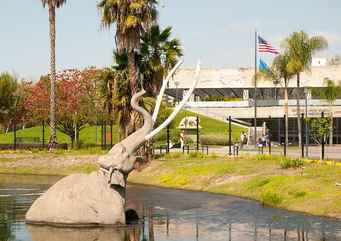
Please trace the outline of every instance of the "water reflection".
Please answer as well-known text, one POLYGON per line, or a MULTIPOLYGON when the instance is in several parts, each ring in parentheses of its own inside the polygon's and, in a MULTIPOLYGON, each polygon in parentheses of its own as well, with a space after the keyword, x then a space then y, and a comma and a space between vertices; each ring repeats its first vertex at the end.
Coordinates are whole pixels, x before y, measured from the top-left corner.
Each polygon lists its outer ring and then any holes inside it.
POLYGON ((2 205, 0 205, 0 241, 2 241, 13 240, 15 237, 13 233, 12 232, 12 222, 13 218, 9 218, 7 212, 2 207, 2 205))
MULTIPOLYGON (((33 241, 72 241, 95 241, 93 240, 100 241, 134 241, 134 240, 126 238, 128 232, 124 230, 104 229, 70 229, 52 228, 44 227, 28 226, 27 228, 30 234, 33 241)), ((138 241, 138 239, 135 240, 138 241)))
POLYGON ((254 223, 231 223, 227 224, 219 223, 208 223, 206 220, 194 218, 184 219, 174 216, 172 219, 168 214, 162 215, 148 211, 146 214, 144 224, 117 229, 106 228, 100 229, 66 229, 45 227, 29 226, 27 227, 33 241, 67 241, 71 240, 76 241, 163 241, 170 241, 205 240, 209 241, 216 240, 241 241, 260 241, 264 240, 268 241, 335 241, 340 240, 340 230, 327 233, 325 230, 306 230, 301 228, 291 229, 276 227, 278 224, 274 223, 266 225, 258 226, 254 223))
POLYGON ((0 186, 0 241, 10 241, 14 240, 27 241, 216 241, 264 241, 341 241, 341 224, 339 220, 320 218, 269 208, 265 208, 257 203, 236 198, 210 194, 139 186, 130 186, 128 190, 128 197, 131 207, 138 210, 144 221, 140 224, 119 229, 107 228, 85 229, 66 229, 46 227, 26 226, 24 222, 24 214, 33 201, 46 189, 49 185, 29 184, 12 185, 7 182, 4 188, 0 186))

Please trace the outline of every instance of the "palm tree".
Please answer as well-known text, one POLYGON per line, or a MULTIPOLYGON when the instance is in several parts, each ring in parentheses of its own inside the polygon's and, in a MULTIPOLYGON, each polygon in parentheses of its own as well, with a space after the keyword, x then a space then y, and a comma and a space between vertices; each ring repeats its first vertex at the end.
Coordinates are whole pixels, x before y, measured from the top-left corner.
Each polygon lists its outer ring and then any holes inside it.
POLYGON ((315 89, 313 93, 324 99, 328 102, 330 111, 330 127, 329 144, 332 145, 333 145, 333 112, 332 107, 338 97, 341 90, 341 86, 336 84, 334 81, 328 78, 325 78, 324 81, 326 87, 322 89, 315 89))
POLYGON ((50 40, 50 79, 51 83, 50 104, 50 122, 51 134, 50 138, 49 143, 50 148, 54 148, 57 142, 56 129, 56 74, 55 59, 56 25, 56 19, 55 17, 56 13, 56 9, 60 8, 65 4, 67 0, 41 0, 44 9, 47 5, 49 14, 49 24, 50 34, 49 32, 50 40))
POLYGON ((137 0, 133 1, 127 0, 116 1, 108 0, 102 0, 97 4, 102 16, 101 22, 103 27, 109 27, 115 23, 116 25, 116 30, 115 39, 117 51, 120 54, 127 53, 128 59, 129 88, 132 95, 136 92, 137 78, 136 53, 140 48, 140 43, 141 35, 148 30, 155 20, 157 15, 156 4, 157 6, 157 0, 137 0))
POLYGON ((143 82, 145 89, 150 91, 153 94, 158 93, 163 80, 168 73, 175 65, 180 57, 183 56, 183 53, 180 41, 177 39, 170 39, 172 32, 172 28, 168 27, 163 30, 162 31, 158 25, 153 25, 150 29, 150 31, 146 32, 142 37, 140 60, 141 72, 143 82))
MULTIPOLYGON (((170 39, 172 28, 168 27, 161 31, 158 25, 153 25, 150 29, 141 36, 141 50, 139 56, 137 54, 136 63, 140 70, 140 74, 139 75, 143 83, 143 87, 147 90, 149 96, 154 96, 159 88, 165 76, 176 63, 181 55, 182 57, 182 50, 180 42, 178 39, 170 39)), ((138 125, 139 121, 139 115, 133 114, 130 105, 131 93, 128 88, 128 57, 126 53, 121 54, 114 52, 115 65, 111 68, 108 68, 99 78, 102 88, 101 87, 102 93, 105 98, 106 106, 109 106, 111 100, 113 107, 114 113, 120 127, 120 136, 122 138, 129 134, 129 129, 134 129, 133 127, 138 125), (131 126, 127 125, 128 122, 131 126)), ((143 98, 142 105, 151 106, 153 102, 149 97, 143 98)))
POLYGON ((264 78, 272 80, 274 83, 278 84, 282 82, 284 86, 284 102, 285 122, 285 138, 286 136, 285 143, 287 146, 288 142, 288 91, 288 87, 290 79, 294 76, 294 73, 290 71, 289 65, 290 61, 290 57, 288 53, 286 51, 285 53, 277 56, 273 61, 271 68, 267 70, 260 72, 260 77, 264 77, 264 78))
POLYGON ((111 118, 113 107, 112 102, 114 89, 115 83, 115 73, 113 69, 111 68, 105 68, 100 74, 98 77, 98 81, 100 85, 100 92, 101 96, 103 99, 103 108, 107 114, 109 118, 111 118))
POLYGON ((299 101, 300 97, 299 95, 300 79, 300 74, 305 71, 310 70, 311 67, 312 57, 316 52, 324 49, 328 47, 327 41, 324 37, 320 36, 315 36, 311 37, 303 31, 299 32, 295 32, 291 34, 288 38, 284 40, 283 45, 289 54, 290 58, 289 68, 291 72, 295 73, 297 80, 297 89, 296 93, 297 105, 297 119, 298 129, 299 145, 303 144, 301 133, 300 109, 300 105, 299 101))

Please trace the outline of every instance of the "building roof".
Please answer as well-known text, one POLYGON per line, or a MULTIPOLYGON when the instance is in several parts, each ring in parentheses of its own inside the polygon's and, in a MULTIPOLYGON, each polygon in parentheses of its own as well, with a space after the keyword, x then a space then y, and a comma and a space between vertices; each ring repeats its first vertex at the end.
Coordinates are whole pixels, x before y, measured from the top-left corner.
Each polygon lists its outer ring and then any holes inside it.
MULTIPOLYGON (((235 89, 254 88, 254 69, 248 68, 242 68, 238 69, 202 69, 200 73, 200 79, 197 88, 200 89, 235 89)), ((341 80, 341 66, 326 66, 322 67, 313 67, 310 72, 301 73, 301 87, 323 87, 325 77, 337 81, 341 80)), ((170 82, 169 87, 171 89, 189 89, 192 85, 195 72, 194 69, 183 68, 178 71, 170 82)), ((273 81, 262 79, 257 80, 257 86, 260 88, 275 88, 273 81)), ((289 81, 289 87, 297 87, 296 78, 289 81)), ((284 84, 280 84, 275 87, 281 87, 284 84)))

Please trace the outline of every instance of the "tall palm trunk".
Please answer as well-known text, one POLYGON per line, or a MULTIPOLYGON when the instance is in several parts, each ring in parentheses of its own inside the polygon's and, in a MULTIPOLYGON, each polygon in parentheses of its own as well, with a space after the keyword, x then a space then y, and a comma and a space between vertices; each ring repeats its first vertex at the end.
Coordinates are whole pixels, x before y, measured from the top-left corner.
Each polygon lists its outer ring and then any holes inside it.
POLYGON ((285 145, 288 145, 288 112, 289 114, 288 107, 288 82, 289 81, 285 80, 284 98, 284 104, 285 120, 285 145))
POLYGON ((296 100, 297 117, 298 133, 299 144, 300 148, 302 144, 302 137, 301 132, 302 134, 301 127, 301 121, 300 100, 300 73, 298 73, 297 76, 297 83, 296 100))
MULTIPOLYGON (((129 85, 131 96, 132 96, 136 93, 137 77, 137 70, 134 51, 130 51, 128 54, 128 69, 129 81, 129 85)), ((126 125, 128 130, 126 130, 126 134, 128 135, 134 131, 136 126, 135 123, 136 119, 133 117, 135 116, 132 112, 129 116, 129 125, 126 125)))
POLYGON ((134 51, 130 51, 128 54, 128 64, 129 80, 129 84, 131 95, 132 97, 136 92, 137 74, 136 63, 135 59, 135 55, 134 51))
POLYGON ((50 122, 51 134, 49 142, 50 144, 50 148, 54 149, 57 143, 56 128, 56 78, 55 57, 55 45, 56 39, 55 41, 56 36, 55 15, 55 7, 51 6, 49 6, 49 22, 50 34, 49 32, 50 38, 50 79, 51 83, 50 98, 50 122))

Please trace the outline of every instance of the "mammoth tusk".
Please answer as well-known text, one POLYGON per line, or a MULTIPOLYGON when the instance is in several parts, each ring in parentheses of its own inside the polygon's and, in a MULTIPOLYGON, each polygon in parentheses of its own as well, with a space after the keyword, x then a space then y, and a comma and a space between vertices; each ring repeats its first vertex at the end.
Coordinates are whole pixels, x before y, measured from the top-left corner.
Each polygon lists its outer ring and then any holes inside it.
POLYGON ((166 78, 163 82, 162 86, 160 90, 160 92, 157 98, 155 107, 152 118, 153 124, 155 124, 160 108, 162 100, 162 98, 164 94, 165 90, 170 79, 181 65, 183 64, 183 60, 180 60, 169 73, 166 78))
POLYGON ((195 74, 195 78, 192 86, 186 94, 182 101, 181 102, 175 109, 169 117, 158 127, 147 135, 146 134, 145 140, 147 141, 154 137, 157 134, 164 128, 172 122, 173 120, 183 107, 188 101, 196 87, 199 81, 200 69, 200 61, 198 61, 198 62, 195 74))

